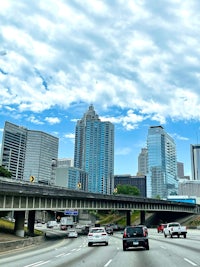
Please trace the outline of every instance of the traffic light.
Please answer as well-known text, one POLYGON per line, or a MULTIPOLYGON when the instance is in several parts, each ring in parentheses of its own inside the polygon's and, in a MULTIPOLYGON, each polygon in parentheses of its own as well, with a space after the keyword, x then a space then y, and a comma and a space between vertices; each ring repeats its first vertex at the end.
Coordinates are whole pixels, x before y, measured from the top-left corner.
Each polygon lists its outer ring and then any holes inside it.
POLYGON ((35 177, 34 176, 30 176, 30 182, 34 182, 35 181, 35 177))

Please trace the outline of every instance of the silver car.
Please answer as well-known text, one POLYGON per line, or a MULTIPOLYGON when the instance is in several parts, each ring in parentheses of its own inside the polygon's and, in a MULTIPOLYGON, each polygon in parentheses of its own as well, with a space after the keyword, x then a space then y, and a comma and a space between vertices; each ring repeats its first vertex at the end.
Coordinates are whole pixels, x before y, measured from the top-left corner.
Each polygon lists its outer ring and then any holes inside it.
POLYGON ((94 244, 102 244, 102 243, 106 245, 106 246, 108 245, 109 237, 104 227, 92 227, 94 228, 90 228, 88 235, 88 246, 92 246, 94 244))

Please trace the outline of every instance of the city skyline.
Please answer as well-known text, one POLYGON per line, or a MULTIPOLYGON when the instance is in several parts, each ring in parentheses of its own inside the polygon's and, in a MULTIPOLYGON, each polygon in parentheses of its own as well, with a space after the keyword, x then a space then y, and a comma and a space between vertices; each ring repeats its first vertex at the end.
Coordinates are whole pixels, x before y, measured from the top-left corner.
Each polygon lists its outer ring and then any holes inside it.
POLYGON ((102 121, 109 121, 115 125, 115 166, 114 173, 136 175, 138 166, 138 156, 142 148, 146 147, 147 136, 149 127, 159 125, 163 126, 168 134, 173 137, 177 148, 177 161, 184 163, 184 174, 191 176, 191 164, 190 145, 200 143, 200 93, 199 44, 200 36, 199 31, 200 23, 198 11, 200 7, 200 2, 196 0, 165 0, 161 2, 152 0, 136 1, 116 1, 111 4, 106 1, 62 1, 58 2, 54 0, 29 2, 25 0, 16 1, 6 0, 1 5, 0 15, 2 30, 0 36, 1 43, 0 52, 0 140, 2 140, 3 128, 6 121, 34 130, 43 131, 59 138, 59 158, 73 158, 74 154, 75 126, 77 121, 87 109, 89 105, 93 104, 102 121))

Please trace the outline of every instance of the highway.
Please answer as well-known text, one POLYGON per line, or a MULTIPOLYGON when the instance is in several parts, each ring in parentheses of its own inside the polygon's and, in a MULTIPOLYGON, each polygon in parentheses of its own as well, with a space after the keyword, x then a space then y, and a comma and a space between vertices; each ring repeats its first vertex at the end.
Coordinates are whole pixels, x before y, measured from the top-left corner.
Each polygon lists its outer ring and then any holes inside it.
MULTIPOLYGON (((141 248, 130 249, 127 251, 122 251, 122 233, 116 232, 110 238, 108 246, 101 245, 99 246, 95 245, 91 247, 87 247, 87 236, 79 236, 78 238, 72 239, 67 238, 48 241, 37 247, 34 246, 26 249, 0 254, 0 267, 35 267, 39 266, 46 267, 95 267, 120 267, 124 266, 145 267, 145 266, 152 267, 185 267, 200 266, 200 230, 188 230, 188 234, 186 239, 182 238, 164 238, 163 233, 157 233, 157 229, 149 229, 149 238, 150 250, 148 251, 141 248)), ((51 233, 50 229, 47 235, 52 236, 56 230, 51 233)))

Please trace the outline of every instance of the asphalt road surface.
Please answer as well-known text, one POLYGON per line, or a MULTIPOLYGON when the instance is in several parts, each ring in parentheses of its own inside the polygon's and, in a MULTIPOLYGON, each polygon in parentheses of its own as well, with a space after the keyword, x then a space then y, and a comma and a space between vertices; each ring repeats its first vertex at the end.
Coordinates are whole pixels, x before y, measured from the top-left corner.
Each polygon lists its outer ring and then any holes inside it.
MULTIPOLYGON (((80 236, 77 238, 71 239, 67 238, 54 240, 49 239, 47 242, 37 247, 32 247, 11 252, 0 255, 0 267, 35 267, 39 266, 48 267, 100 267, 120 267, 124 266, 129 267, 146 267, 187 267, 200 266, 200 230, 188 230, 188 234, 186 239, 182 238, 164 238, 163 233, 157 233, 157 229, 149 229, 149 240, 150 250, 147 251, 142 248, 129 249, 128 251, 123 251, 122 246, 122 234, 115 232, 114 235, 110 237, 108 246, 101 245, 88 247, 87 242, 87 236, 80 236)), ((49 230, 48 234, 51 234, 49 230)))

